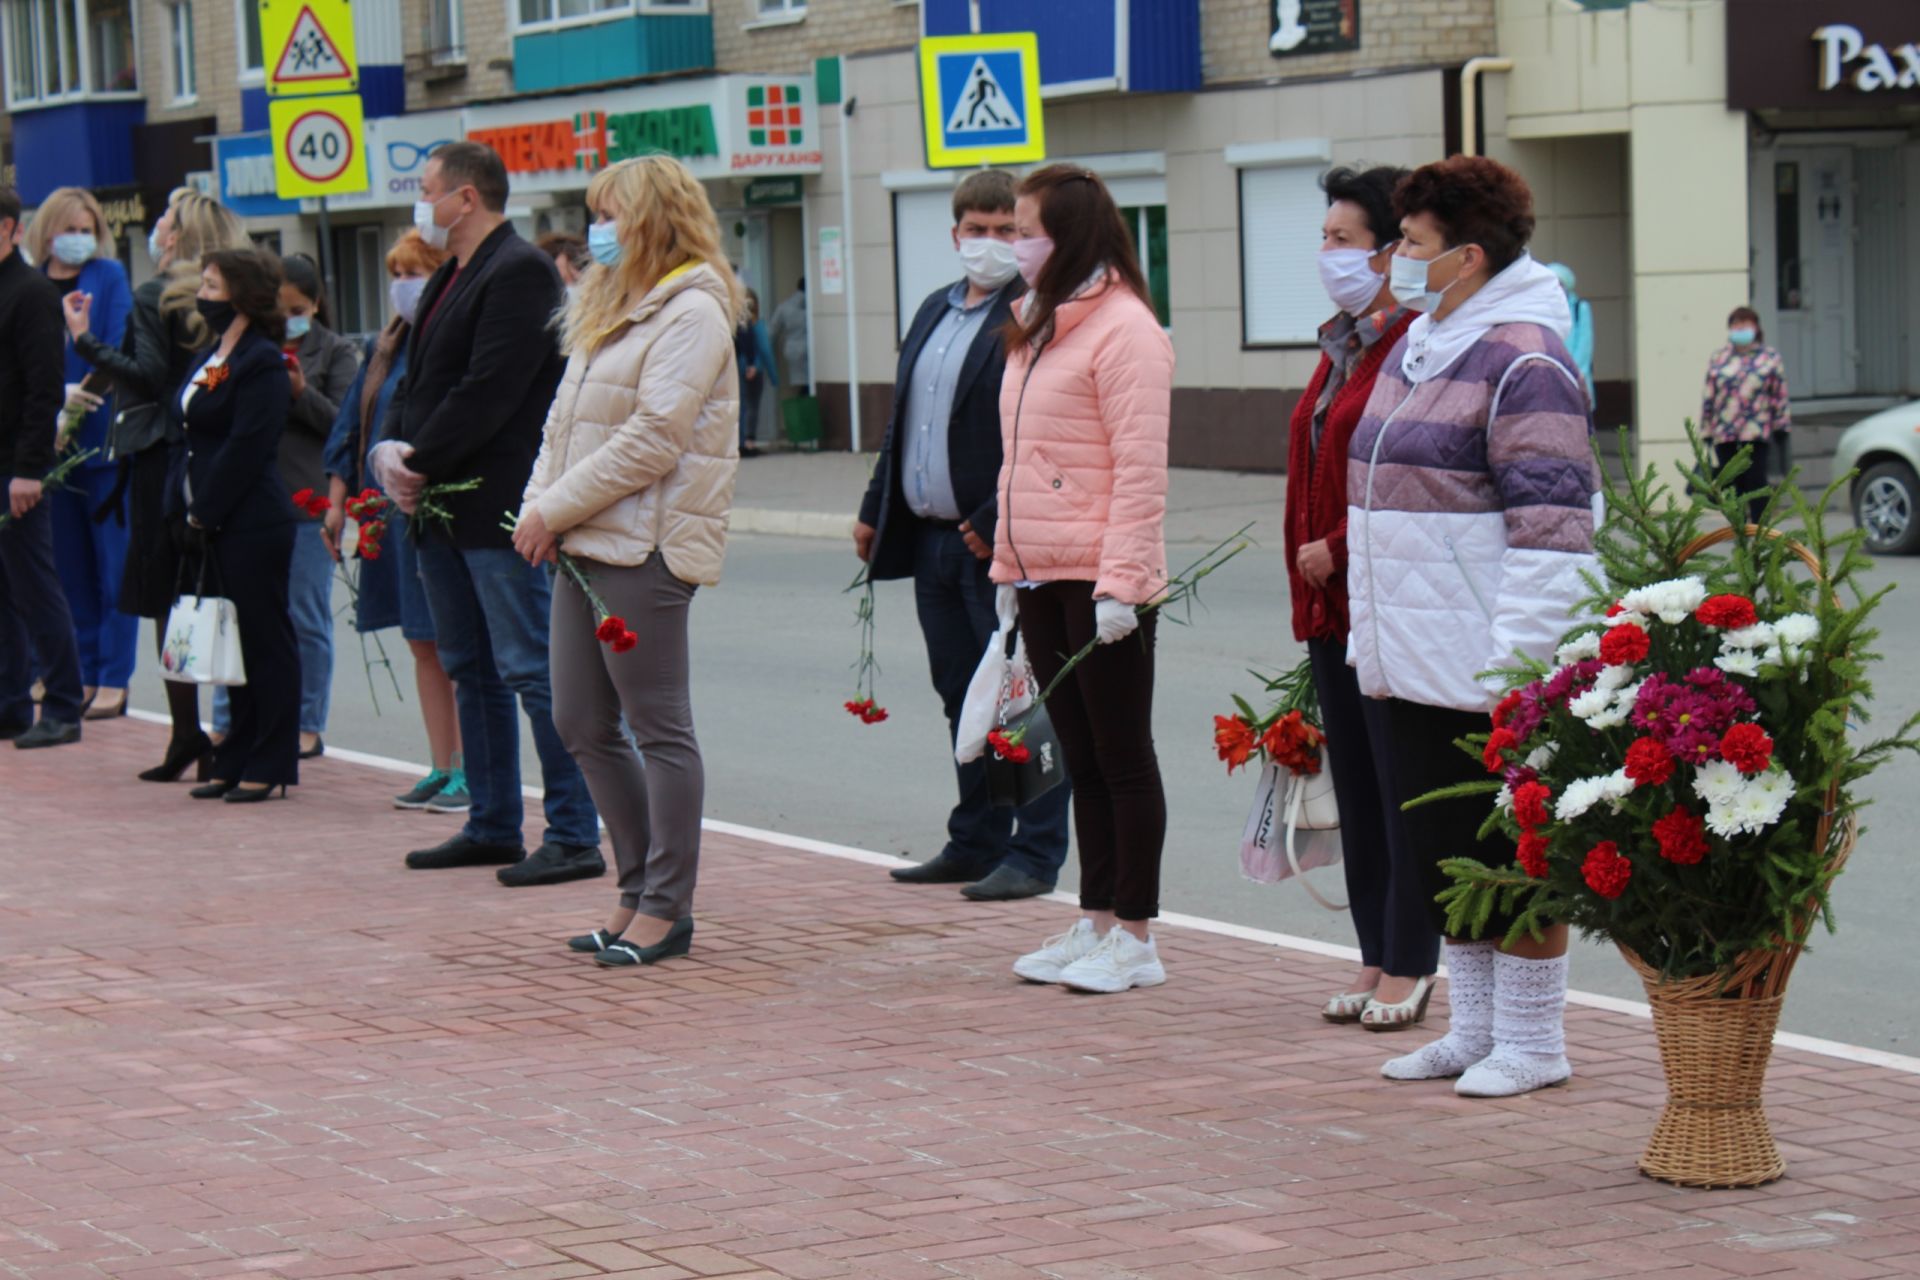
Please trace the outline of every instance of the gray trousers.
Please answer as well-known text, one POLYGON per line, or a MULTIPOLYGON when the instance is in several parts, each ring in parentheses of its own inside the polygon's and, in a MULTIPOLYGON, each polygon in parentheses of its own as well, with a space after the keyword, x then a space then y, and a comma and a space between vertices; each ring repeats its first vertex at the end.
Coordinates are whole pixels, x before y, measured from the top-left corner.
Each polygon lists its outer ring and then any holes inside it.
POLYGON ((704 792, 704 768, 694 730, 690 696, 688 614, 696 587, 674 577, 658 552, 639 567, 620 567, 580 560, 593 588, 613 614, 623 619, 640 643, 620 654, 595 639, 596 618, 585 596, 565 573, 555 575, 550 627, 550 656, 554 724, 582 773, 614 847, 622 904, 650 917, 673 922, 690 914, 697 873, 704 792))

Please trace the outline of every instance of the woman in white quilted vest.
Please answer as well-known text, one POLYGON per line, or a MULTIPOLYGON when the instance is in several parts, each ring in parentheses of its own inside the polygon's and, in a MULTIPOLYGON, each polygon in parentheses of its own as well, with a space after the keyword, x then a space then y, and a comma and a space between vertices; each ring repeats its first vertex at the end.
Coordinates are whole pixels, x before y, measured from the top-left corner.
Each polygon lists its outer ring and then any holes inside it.
MULTIPOLYGON (((1480 763, 1453 745, 1465 735, 1485 732, 1501 687, 1481 674, 1525 656, 1548 660, 1588 592, 1581 571, 1598 569, 1591 550, 1598 506, 1588 396, 1565 342, 1571 319, 1559 279, 1525 252, 1534 227, 1531 192, 1518 174, 1485 157, 1456 157, 1415 170, 1395 193, 1403 238, 1391 264, 1390 284, 1397 301, 1422 313, 1388 356, 1348 450, 1350 657, 1363 694, 1386 700, 1391 784, 1403 802, 1457 782, 1486 778, 1480 763)), ((1568 973, 1565 925, 1499 947, 1512 920, 1495 918, 1479 938, 1446 939, 1451 1028, 1445 1036, 1383 1066, 1383 1075, 1400 1081, 1459 1077, 1455 1091, 1466 1096, 1512 1096, 1569 1079, 1562 1022, 1568 973)), ((1487 805, 1478 798, 1428 805, 1413 814, 1408 833, 1426 842, 1421 858, 1429 901, 1449 883, 1437 864, 1453 856, 1512 866, 1516 848, 1500 837, 1478 838, 1487 805)), ((1421 1013, 1432 985, 1416 994, 1421 1013)))
POLYGON ((598 174, 588 188, 589 246, 595 260, 563 315, 563 346, 569 357, 519 515, 514 545, 533 564, 552 561, 561 546, 580 567, 611 616, 603 620, 571 577, 561 573, 553 594, 550 639, 554 723, 585 777, 616 854, 620 899, 606 925, 568 943, 609 968, 648 964, 690 951, 705 775, 693 724, 689 686, 689 608, 697 588, 719 581, 738 460, 738 381, 732 340, 742 292, 720 248, 717 222, 703 188, 678 160, 654 156, 623 161, 598 174))

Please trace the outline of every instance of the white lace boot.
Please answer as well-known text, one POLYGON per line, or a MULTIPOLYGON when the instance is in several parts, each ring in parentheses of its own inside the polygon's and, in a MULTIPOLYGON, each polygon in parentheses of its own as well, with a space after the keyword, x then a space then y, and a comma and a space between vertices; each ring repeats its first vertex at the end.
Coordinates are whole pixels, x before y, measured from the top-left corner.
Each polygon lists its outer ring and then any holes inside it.
POLYGON ((1495 945, 1481 942, 1462 944, 1444 942, 1444 960, 1447 970, 1449 1009, 1449 1030, 1446 1035, 1405 1056, 1390 1060, 1381 1067, 1382 1076, 1397 1080, 1423 1080, 1449 1078, 1460 1075, 1492 1050, 1494 1042, 1495 945))
POLYGON ((1564 1014, 1569 966, 1568 958, 1529 959, 1499 953, 1495 958, 1493 1051, 1464 1074, 1456 1085, 1456 1093, 1470 1097, 1509 1097, 1564 1083, 1573 1074, 1565 1055, 1564 1014))

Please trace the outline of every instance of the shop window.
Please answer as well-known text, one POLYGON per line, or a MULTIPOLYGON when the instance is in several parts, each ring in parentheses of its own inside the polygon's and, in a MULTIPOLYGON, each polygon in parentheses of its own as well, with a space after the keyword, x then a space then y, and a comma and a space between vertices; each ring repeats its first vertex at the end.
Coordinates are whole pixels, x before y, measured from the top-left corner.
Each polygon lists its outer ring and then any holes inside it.
POLYGON ((177 0, 169 6, 170 60, 173 99, 177 102, 190 101, 197 97, 197 69, 195 59, 193 14, 190 0, 177 0))
POLYGON ((1318 275, 1316 251, 1327 203, 1318 183, 1319 164, 1289 163, 1240 169, 1239 180, 1243 344, 1250 347, 1312 344, 1330 307, 1318 275))
POLYGON ((0 28, 5 36, 8 102, 14 108, 86 96, 138 92, 131 0, 0 0, 6 10, 0 28))
POLYGON ((1153 307, 1162 327, 1170 328, 1170 307, 1168 277, 1168 246, 1166 212, 1164 204, 1133 207, 1122 207, 1120 211, 1134 235, 1136 252, 1147 282, 1153 307))
POLYGON ((805 16, 807 9, 807 0, 754 0, 757 17, 762 20, 798 19, 805 16))
POLYGON ((1775 169, 1775 241, 1776 307, 1783 312, 1801 310, 1803 300, 1800 215, 1799 166, 1798 162, 1776 162, 1775 169))
POLYGON ((519 27, 523 30, 606 18, 632 12, 634 8, 634 0, 518 0, 519 27))
POLYGON ((262 79, 265 73, 262 36, 258 8, 255 0, 235 0, 237 30, 239 37, 239 65, 243 78, 262 79))

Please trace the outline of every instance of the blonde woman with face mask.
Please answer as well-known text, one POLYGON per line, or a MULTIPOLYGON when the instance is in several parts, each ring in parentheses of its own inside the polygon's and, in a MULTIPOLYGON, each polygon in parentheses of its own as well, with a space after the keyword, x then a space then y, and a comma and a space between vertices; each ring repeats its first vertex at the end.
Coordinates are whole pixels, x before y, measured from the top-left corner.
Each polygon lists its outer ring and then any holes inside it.
POLYGON ((568 357, 518 519, 513 545, 533 565, 553 561, 561 543, 634 639, 602 644, 590 601, 568 575, 559 574, 553 593, 550 644, 554 726, 583 773, 612 842, 618 866, 620 901, 606 925, 568 943, 609 968, 646 964, 689 953, 704 784, 689 695, 688 613, 696 588, 719 581, 738 457, 739 382, 732 337, 744 296, 720 248, 716 219, 701 184, 675 159, 655 156, 624 161, 596 175, 587 194, 593 260, 563 321, 563 347, 568 357))

